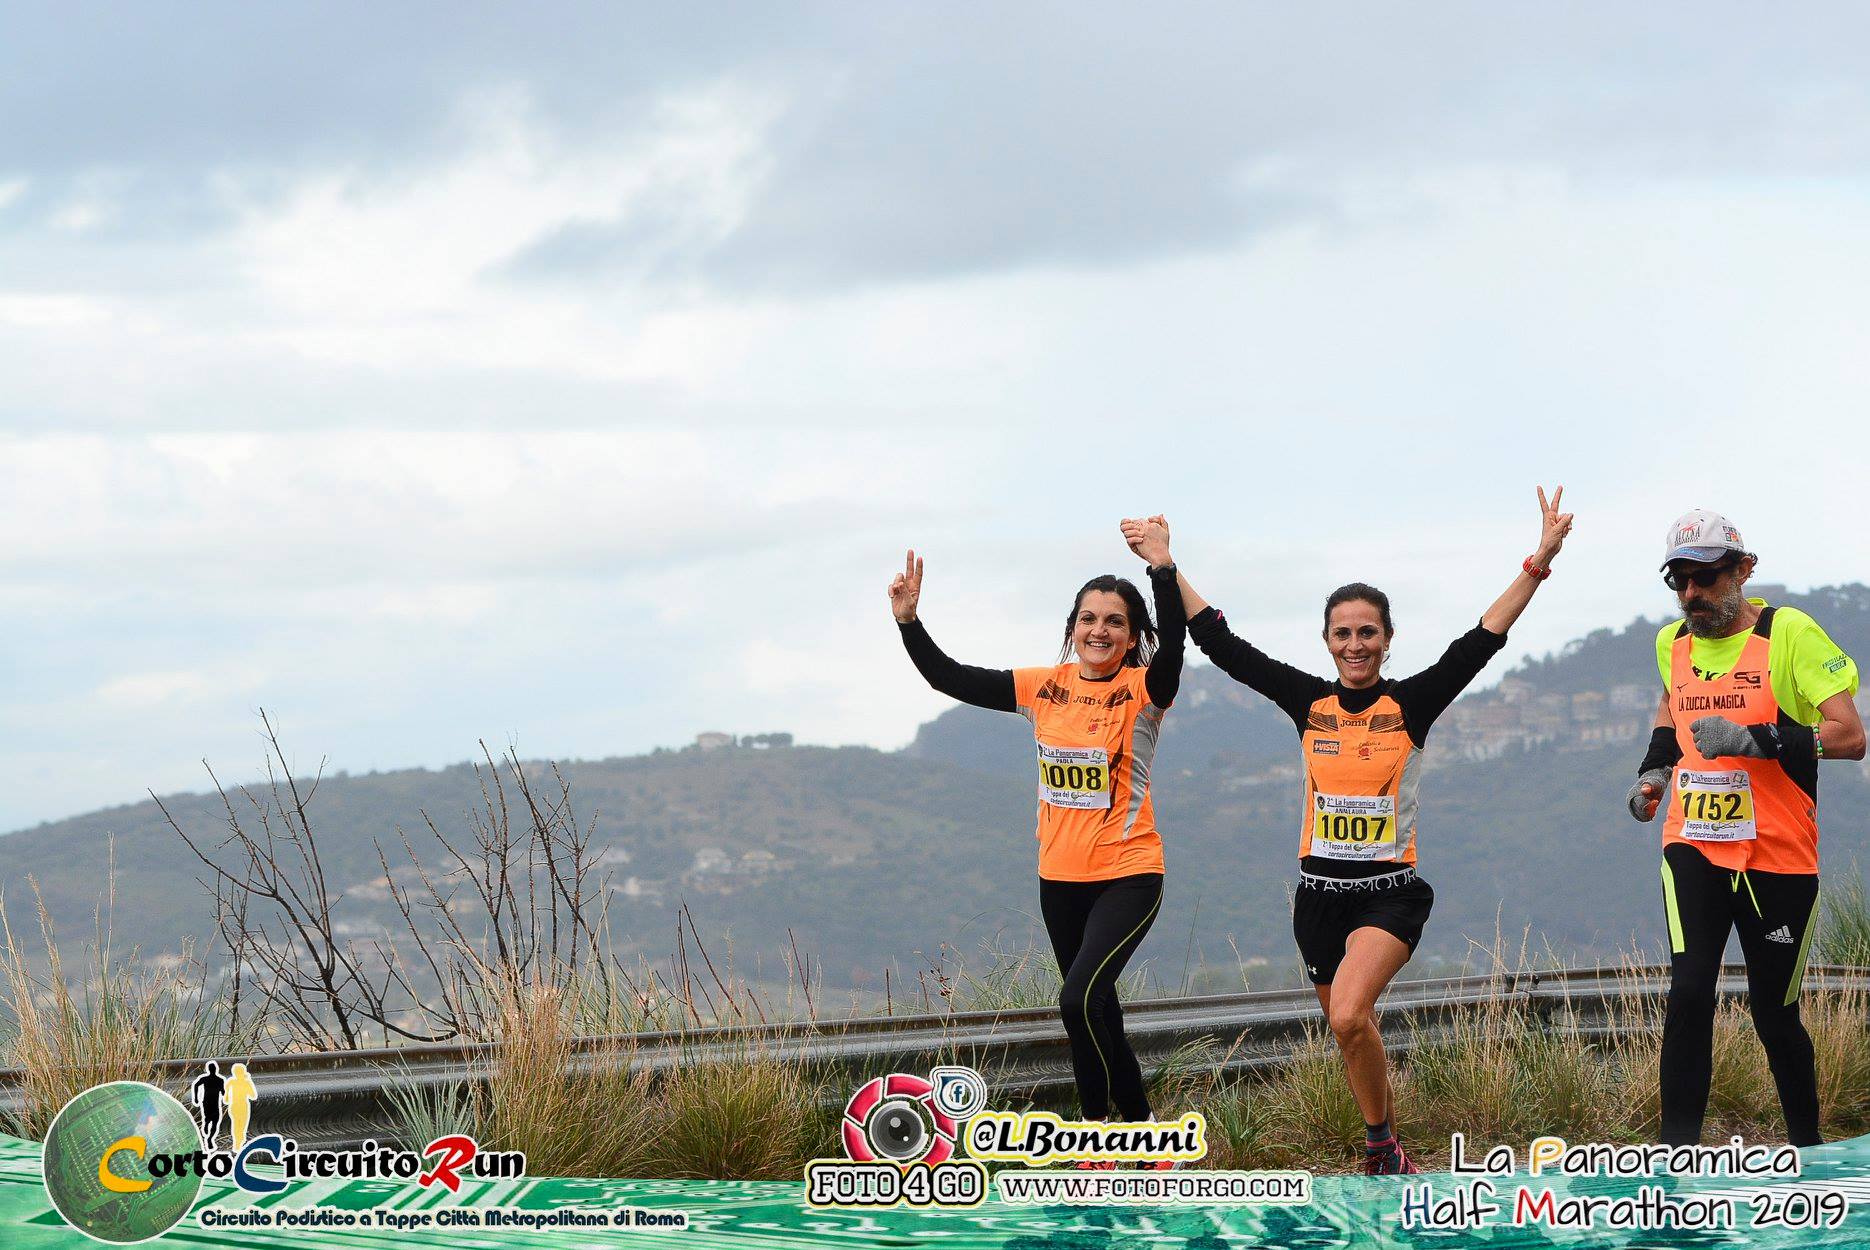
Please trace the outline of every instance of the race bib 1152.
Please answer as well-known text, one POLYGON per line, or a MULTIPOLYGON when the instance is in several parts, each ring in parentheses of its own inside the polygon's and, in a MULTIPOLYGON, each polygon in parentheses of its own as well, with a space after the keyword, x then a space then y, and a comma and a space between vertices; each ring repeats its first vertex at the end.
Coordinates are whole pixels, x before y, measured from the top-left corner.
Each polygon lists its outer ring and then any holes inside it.
POLYGON ((1677 775, 1677 792, 1683 815, 1681 836, 1689 840, 1731 842, 1757 839, 1757 832, 1749 774, 1744 770, 1713 772, 1682 770, 1677 775))

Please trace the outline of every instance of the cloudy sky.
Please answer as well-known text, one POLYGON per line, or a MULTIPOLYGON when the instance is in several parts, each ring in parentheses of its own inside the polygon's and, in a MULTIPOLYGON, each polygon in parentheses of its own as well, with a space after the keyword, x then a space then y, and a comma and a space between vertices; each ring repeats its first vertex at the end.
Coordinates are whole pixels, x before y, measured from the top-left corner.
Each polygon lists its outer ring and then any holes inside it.
POLYGON ((901 656, 882 591, 907 544, 928 553, 924 619, 957 657, 998 666, 1046 662, 1074 587, 1093 572, 1134 568, 1115 531, 1122 515, 1166 510, 1196 584, 1274 651, 1324 670, 1317 604, 1342 580, 1376 580, 1397 602, 1399 671, 1427 662, 1505 585, 1538 532, 1533 483, 1564 482, 1579 528, 1508 650, 1533 653, 1668 604, 1654 571, 1666 522, 1691 505, 1726 509, 1766 558, 1761 577, 1801 587, 1870 577, 1860 466, 1870 378, 1870 17, 1853 5, 1764 18, 1754 6, 1526 6, 1022 5, 58 5, 0 7, 0 630, 0 829, 201 784, 203 756, 229 777, 258 770, 257 708, 274 713, 299 759, 354 771, 459 761, 482 739, 561 759, 637 752, 712 728, 897 747, 942 706, 901 656))

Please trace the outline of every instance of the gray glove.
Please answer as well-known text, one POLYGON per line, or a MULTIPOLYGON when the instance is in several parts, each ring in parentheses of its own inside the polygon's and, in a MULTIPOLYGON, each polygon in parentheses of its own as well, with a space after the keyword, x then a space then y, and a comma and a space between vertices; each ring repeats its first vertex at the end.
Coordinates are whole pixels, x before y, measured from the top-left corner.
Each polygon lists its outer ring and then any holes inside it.
POLYGON ((1647 822, 1653 819, 1661 799, 1669 786, 1670 770, 1658 768, 1642 773, 1629 792, 1626 802, 1632 815, 1639 821, 1647 822))
POLYGON ((1725 717, 1712 715, 1696 719, 1691 725, 1697 752, 1709 760, 1721 757, 1771 758, 1752 728, 1739 725, 1725 717))

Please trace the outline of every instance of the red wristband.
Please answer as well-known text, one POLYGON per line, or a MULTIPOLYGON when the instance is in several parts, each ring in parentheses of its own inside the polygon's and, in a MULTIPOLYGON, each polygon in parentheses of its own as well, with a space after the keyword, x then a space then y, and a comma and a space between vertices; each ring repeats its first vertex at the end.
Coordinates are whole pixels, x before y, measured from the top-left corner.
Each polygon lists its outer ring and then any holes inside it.
POLYGON ((1522 561, 1522 568, 1525 573, 1541 581, 1548 579, 1552 571, 1550 567, 1540 568, 1533 564, 1530 555, 1522 561))

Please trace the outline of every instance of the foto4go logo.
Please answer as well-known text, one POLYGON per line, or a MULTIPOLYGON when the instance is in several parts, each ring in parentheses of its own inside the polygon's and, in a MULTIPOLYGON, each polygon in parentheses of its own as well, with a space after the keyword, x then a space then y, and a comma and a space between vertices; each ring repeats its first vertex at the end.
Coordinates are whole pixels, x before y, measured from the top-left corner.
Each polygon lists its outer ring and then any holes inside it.
POLYGON ((260 1095, 244 1063, 234 1063, 227 1076, 211 1061, 187 1088, 190 1108, 158 1087, 140 1082, 117 1082, 91 1087, 71 1099, 51 1122, 43 1149, 43 1177, 48 1196, 65 1221, 95 1240, 122 1245, 148 1240, 175 1226, 195 1205, 205 1179, 224 1181, 249 1194, 278 1194, 295 1181, 333 1178, 406 1180, 424 1188, 437 1184, 458 1193, 463 1176, 506 1178, 524 1176, 524 1153, 482 1151, 472 1136, 443 1135, 417 1152, 365 1142, 359 1150, 302 1149, 294 1139, 275 1133, 250 1133, 253 1105, 260 1095))
POLYGON ((966 1122, 986 1108, 987 1083, 977 1070, 959 1066, 940 1066, 925 1076, 895 1072, 866 1082, 848 1100, 840 1127, 845 1159, 814 1159, 806 1169, 807 1205, 826 1207, 977 1206, 986 1199, 986 1170, 979 1162, 952 1158, 966 1122))

